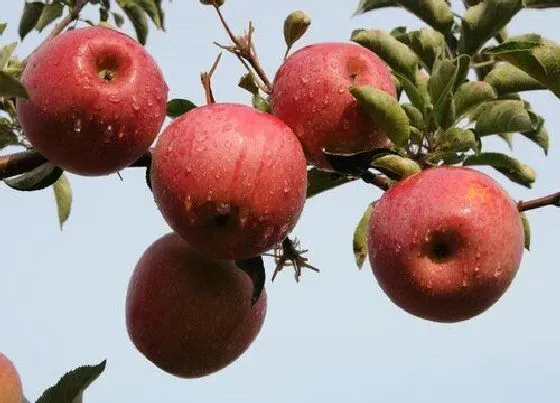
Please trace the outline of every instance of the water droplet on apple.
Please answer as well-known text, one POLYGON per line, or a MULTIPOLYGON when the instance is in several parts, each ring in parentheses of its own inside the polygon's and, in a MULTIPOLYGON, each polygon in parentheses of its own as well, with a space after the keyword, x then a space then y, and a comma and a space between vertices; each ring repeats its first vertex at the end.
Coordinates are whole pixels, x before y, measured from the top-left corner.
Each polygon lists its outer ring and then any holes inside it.
POLYGON ((207 197, 207 201, 211 202, 210 201, 212 200, 212 192, 213 194, 212 190, 210 190, 207 197))
POLYGON ((343 87, 342 87, 338 89, 338 93, 341 94, 342 94, 347 90, 343 87))
POLYGON ((191 210, 192 206, 192 200, 190 195, 187 195, 187 196, 184 203, 185 207, 185 209, 187 212, 191 210))
POLYGON ((218 203, 216 207, 218 214, 225 215, 231 212, 231 205, 228 203, 218 203))
POLYGON ((309 80, 307 77, 303 76, 302 75, 301 80, 303 83, 307 83, 309 80))
POLYGON ((113 127, 114 126, 108 125, 106 129, 106 133, 109 135, 112 135, 114 130, 113 127))
POLYGON ((132 99, 132 106, 134 110, 138 111, 140 108, 140 107, 136 98, 136 97, 133 96, 132 99))
POLYGON ((108 98, 110 102, 115 103, 119 103, 121 100, 117 95, 111 94, 108 98))
POLYGON ((198 146, 194 149, 198 152, 201 152, 205 150, 205 147, 201 145, 198 146))
POLYGON ((80 119, 76 119, 74 122, 73 127, 74 132, 77 134, 79 134, 81 132, 82 128, 82 121, 80 119))
POLYGON ((120 131, 118 135, 118 138, 123 138, 125 134, 123 131, 120 131))
POLYGON ((241 207, 238 214, 239 222, 241 228, 244 228, 246 224, 249 217, 249 212, 247 208, 241 207))
POLYGON ((148 100, 148 106, 151 106, 149 107, 153 106, 153 101, 150 97, 148 100))
POLYGON ((467 278, 463 278, 462 285, 462 287, 466 288, 468 286, 468 282, 467 278))

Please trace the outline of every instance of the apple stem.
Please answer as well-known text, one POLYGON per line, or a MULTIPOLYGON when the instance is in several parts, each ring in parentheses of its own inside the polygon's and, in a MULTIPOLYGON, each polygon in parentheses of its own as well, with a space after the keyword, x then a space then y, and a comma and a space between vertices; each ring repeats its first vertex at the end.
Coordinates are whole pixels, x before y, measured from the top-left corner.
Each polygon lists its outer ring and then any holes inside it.
POLYGON ((205 92, 206 100, 207 104, 215 103, 215 99, 213 95, 211 84, 211 78, 217 67, 221 58, 222 53, 220 52, 218 55, 211 68, 208 72, 203 72, 200 77, 205 92))
POLYGON ((383 191, 387 191, 391 186, 391 180, 385 176, 372 173, 373 172, 366 171, 361 175, 361 179, 365 182, 376 186, 383 191))
POLYGON ((254 25, 250 20, 247 34, 243 36, 238 36, 233 33, 221 11, 220 6, 214 4, 214 7, 223 26, 234 45, 235 46, 224 46, 214 43, 218 46, 236 55, 245 67, 250 71, 250 69, 247 63, 250 65, 262 82, 262 85, 259 85, 265 93, 270 94, 272 90, 272 84, 261 65, 256 53, 254 45, 252 41, 252 37, 254 30, 254 25))
POLYGON ((520 212, 532 210, 544 207, 550 205, 560 207, 560 191, 543 197, 532 200, 524 201, 520 201, 517 205, 520 212))

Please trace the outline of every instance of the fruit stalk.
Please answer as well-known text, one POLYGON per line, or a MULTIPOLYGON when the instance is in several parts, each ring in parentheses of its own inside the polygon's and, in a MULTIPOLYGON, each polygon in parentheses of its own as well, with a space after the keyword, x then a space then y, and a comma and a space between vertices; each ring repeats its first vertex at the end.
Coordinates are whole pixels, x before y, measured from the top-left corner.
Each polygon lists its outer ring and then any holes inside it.
POLYGON ((551 205, 558 207, 560 207, 560 192, 559 192, 544 196, 543 197, 531 200, 518 202, 518 210, 522 212, 536 209, 551 205))

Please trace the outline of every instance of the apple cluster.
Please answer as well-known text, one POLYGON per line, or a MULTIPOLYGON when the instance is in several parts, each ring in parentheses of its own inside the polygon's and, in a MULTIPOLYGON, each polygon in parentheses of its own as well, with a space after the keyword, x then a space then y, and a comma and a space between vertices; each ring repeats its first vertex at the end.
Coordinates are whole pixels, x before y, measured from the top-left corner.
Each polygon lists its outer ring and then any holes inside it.
MULTIPOLYGON (((334 170, 323 151, 351 154, 390 146, 389 138, 348 90, 351 86, 371 86, 397 100, 396 84, 386 65, 375 53, 355 43, 317 43, 292 53, 277 71, 270 96, 270 113, 236 103, 213 103, 193 109, 172 121, 160 134, 152 153, 151 184, 155 203, 172 231, 154 242, 140 258, 131 277, 126 298, 126 324, 131 341, 143 355, 161 369, 181 378, 203 377, 229 365, 248 349, 264 324, 267 306, 266 291, 252 304, 253 282, 236 262, 259 256, 282 242, 294 228, 304 208, 307 190, 307 165, 330 172, 334 170)), ((368 256, 377 282, 394 303, 411 314, 434 321, 453 322, 468 319, 488 309, 505 292, 517 272, 523 250, 523 229, 515 203, 493 179, 470 168, 436 167, 414 174, 392 186, 375 204, 368 223, 368 256)), ((88 177, 118 172, 144 154, 156 139, 165 119, 168 87, 156 63, 143 47, 126 35, 105 27, 88 27, 65 32, 39 48, 30 58, 22 77, 30 98, 17 100, 17 112, 27 139, 48 160, 67 171, 88 177)))

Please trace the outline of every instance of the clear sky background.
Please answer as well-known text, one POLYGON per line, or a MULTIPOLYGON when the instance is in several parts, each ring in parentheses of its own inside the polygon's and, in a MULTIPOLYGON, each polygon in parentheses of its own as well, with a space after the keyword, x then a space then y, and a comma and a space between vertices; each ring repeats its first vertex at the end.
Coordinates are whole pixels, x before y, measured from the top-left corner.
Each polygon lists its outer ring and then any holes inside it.
MULTIPOLYGON (((125 331, 124 303, 129 277, 139 256, 156 239, 169 231, 145 186, 143 168, 123 171, 124 183, 116 175, 100 178, 70 177, 74 192, 73 210, 63 232, 59 231, 52 189, 24 194, 0 185, 0 236, 3 258, 0 263, 0 349, 14 361, 21 375, 26 396, 33 401, 65 372, 80 365, 108 360, 106 372, 85 392, 86 403, 286 402, 428 402, 433 403, 510 402, 559 402, 560 303, 557 241, 560 212, 551 207, 528 213, 534 234, 532 252, 525 253, 519 274, 505 296, 487 312, 467 322, 447 325, 420 320, 393 306, 379 288, 367 263, 360 272, 354 264, 351 246, 352 232, 368 203, 380 197, 380 191, 361 183, 350 184, 310 200, 293 235, 301 239, 313 264, 321 268, 321 273, 305 272, 301 284, 296 284, 288 267, 272 285, 268 279, 269 308, 265 324, 255 343, 240 359, 221 372, 198 380, 181 380, 159 370, 135 350, 125 331)), ((355 27, 375 27, 388 31, 399 24, 417 28, 422 24, 404 11, 388 9, 352 18, 358 0, 334 1, 298 0, 271 1, 229 0, 223 9, 235 32, 244 30, 249 19, 256 23, 256 45, 266 71, 272 77, 281 62, 284 51, 282 28, 284 16, 297 8, 307 11, 313 22, 309 32, 296 47, 319 41, 346 41, 355 27)), ((218 52, 212 41, 228 42, 212 9, 193 0, 165 2, 167 34, 150 29, 147 48, 159 63, 170 88, 169 98, 184 97, 202 105, 204 98, 198 75, 209 68, 218 52)), ((495 175, 515 199, 532 198, 559 190, 560 146, 556 136, 560 131, 560 100, 543 91, 527 96, 537 111, 545 116, 551 136, 550 158, 545 158, 540 149, 519 136, 513 142, 519 158, 537 169, 539 176, 532 192, 495 175)), ((248 94, 235 86, 243 71, 234 57, 225 53, 213 81, 217 100, 249 103, 248 94)), ((511 34, 538 31, 560 43, 559 10, 545 11, 524 11, 513 20, 511 34)), ((23 1, 4 1, 1 17, 9 26, 0 40, 3 45, 15 40, 23 1)), ((38 44, 40 36, 32 32, 16 52, 23 57, 38 44)), ((502 141, 489 141, 492 149, 509 152, 502 141)), ((267 260, 269 280, 274 262, 267 260)), ((92 7, 85 15, 97 19, 92 7)))

